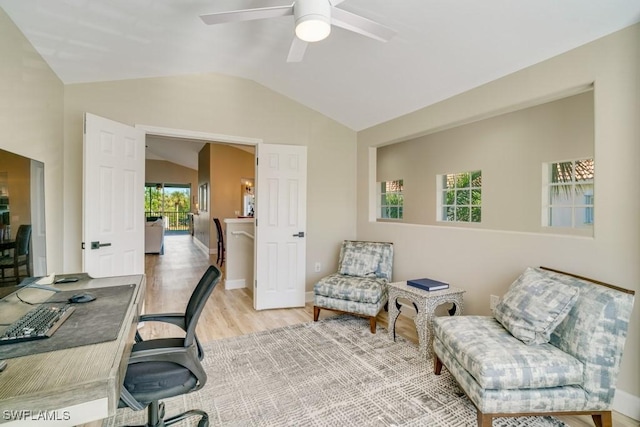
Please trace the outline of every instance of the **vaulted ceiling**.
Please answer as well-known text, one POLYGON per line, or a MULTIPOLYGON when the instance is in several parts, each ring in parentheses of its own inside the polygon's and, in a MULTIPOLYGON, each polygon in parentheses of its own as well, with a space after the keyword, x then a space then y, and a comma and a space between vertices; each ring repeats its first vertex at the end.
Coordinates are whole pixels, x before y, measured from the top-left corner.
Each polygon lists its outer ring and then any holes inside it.
POLYGON ((209 72, 220 73, 250 79, 326 115, 356 131, 378 124, 450 97, 577 47, 640 21, 640 0, 347 0, 336 6, 368 18, 398 31, 386 44, 334 26, 328 39, 309 45, 302 63, 288 63, 286 59, 293 36, 293 16, 207 26, 198 15, 221 11, 288 4, 291 0, 0 0, 1 6, 65 84, 209 72))

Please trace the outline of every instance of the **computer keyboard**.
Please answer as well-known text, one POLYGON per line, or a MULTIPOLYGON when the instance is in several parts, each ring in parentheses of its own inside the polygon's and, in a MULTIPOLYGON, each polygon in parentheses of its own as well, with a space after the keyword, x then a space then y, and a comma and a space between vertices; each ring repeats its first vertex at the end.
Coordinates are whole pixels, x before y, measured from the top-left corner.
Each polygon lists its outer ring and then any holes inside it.
POLYGON ((50 304, 44 303, 26 313, 20 318, 7 327, 7 328, 0 337, 0 345, 8 344, 50 337, 62 324, 71 315, 75 309, 72 305, 64 303, 56 303, 50 304))

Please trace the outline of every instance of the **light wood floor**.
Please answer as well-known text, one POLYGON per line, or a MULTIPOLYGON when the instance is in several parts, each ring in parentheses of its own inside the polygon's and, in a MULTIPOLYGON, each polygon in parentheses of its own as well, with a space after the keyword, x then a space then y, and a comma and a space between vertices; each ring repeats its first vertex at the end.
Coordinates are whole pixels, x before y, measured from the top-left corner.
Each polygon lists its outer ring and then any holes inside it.
MULTIPOLYGON (((183 312, 194 287, 210 263, 215 263, 215 258, 209 257, 194 244, 191 236, 165 236, 165 255, 146 255, 147 291, 144 312, 149 313, 183 312)), ((304 308, 255 311, 250 294, 245 289, 225 290, 222 280, 214 291, 202 314, 197 327, 197 335, 202 342, 300 323, 312 321, 312 305, 308 303, 304 308)), ((176 327, 154 323, 147 323, 141 329, 142 336, 149 338, 179 333, 176 327)), ((401 315, 396 326, 397 333, 412 341, 417 343, 417 335, 413 321, 401 315)), ((581 427, 594 425, 590 417, 576 416, 560 417, 569 426, 581 427)), ((640 423, 614 412, 614 427, 639 427, 640 423)), ((383 310, 377 319, 381 326, 387 328, 387 314, 383 310)), ((320 319, 332 316, 330 312, 321 311, 320 319)), ((368 328, 368 321, 363 319, 363 328, 368 328)))

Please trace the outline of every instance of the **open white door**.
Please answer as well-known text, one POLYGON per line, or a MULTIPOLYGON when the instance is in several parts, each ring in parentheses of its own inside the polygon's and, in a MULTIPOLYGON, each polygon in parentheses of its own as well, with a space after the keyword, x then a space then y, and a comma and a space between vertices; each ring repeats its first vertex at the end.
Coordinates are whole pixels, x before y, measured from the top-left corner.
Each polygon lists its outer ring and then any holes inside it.
POLYGON ((83 270, 93 277, 103 277, 136 274, 144 274, 144 198, 145 134, 141 130, 85 112, 84 138, 83 193, 83 270))
POLYGON ((254 306, 256 310, 277 308, 302 307, 305 303, 306 227, 306 147, 289 145, 259 144, 257 148, 256 222, 255 270, 254 295, 254 306))

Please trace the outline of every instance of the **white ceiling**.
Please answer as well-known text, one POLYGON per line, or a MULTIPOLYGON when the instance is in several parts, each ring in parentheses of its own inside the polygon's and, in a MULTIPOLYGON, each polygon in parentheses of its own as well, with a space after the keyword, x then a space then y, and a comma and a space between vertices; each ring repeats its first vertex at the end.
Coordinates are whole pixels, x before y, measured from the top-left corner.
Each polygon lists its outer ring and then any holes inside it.
POLYGON ((345 0, 339 7, 379 22, 396 30, 398 34, 386 44, 334 27, 326 40, 309 45, 302 63, 287 63, 286 59, 293 34, 293 16, 265 20, 208 26, 201 21, 199 14, 246 8, 290 4, 289 0, 0 0, 0 5, 17 25, 65 84, 208 72, 214 72, 251 79, 330 117, 356 131, 364 129, 429 105, 549 58, 640 21, 640 0, 345 0))
MULTIPOLYGON (((178 138, 147 134, 146 139, 146 154, 145 158, 151 160, 163 160, 196 170, 198 170, 198 160, 199 152, 207 142, 200 140, 193 140, 185 138, 178 138)), ((240 150, 255 154, 255 147, 251 145, 242 145, 225 143, 224 145, 228 145, 240 150)))
POLYGON ((201 140, 197 141, 195 140, 181 139, 178 141, 174 138, 151 135, 147 135, 146 142, 145 158, 151 160, 164 160, 196 170, 198 170, 198 154, 206 142, 201 140))

